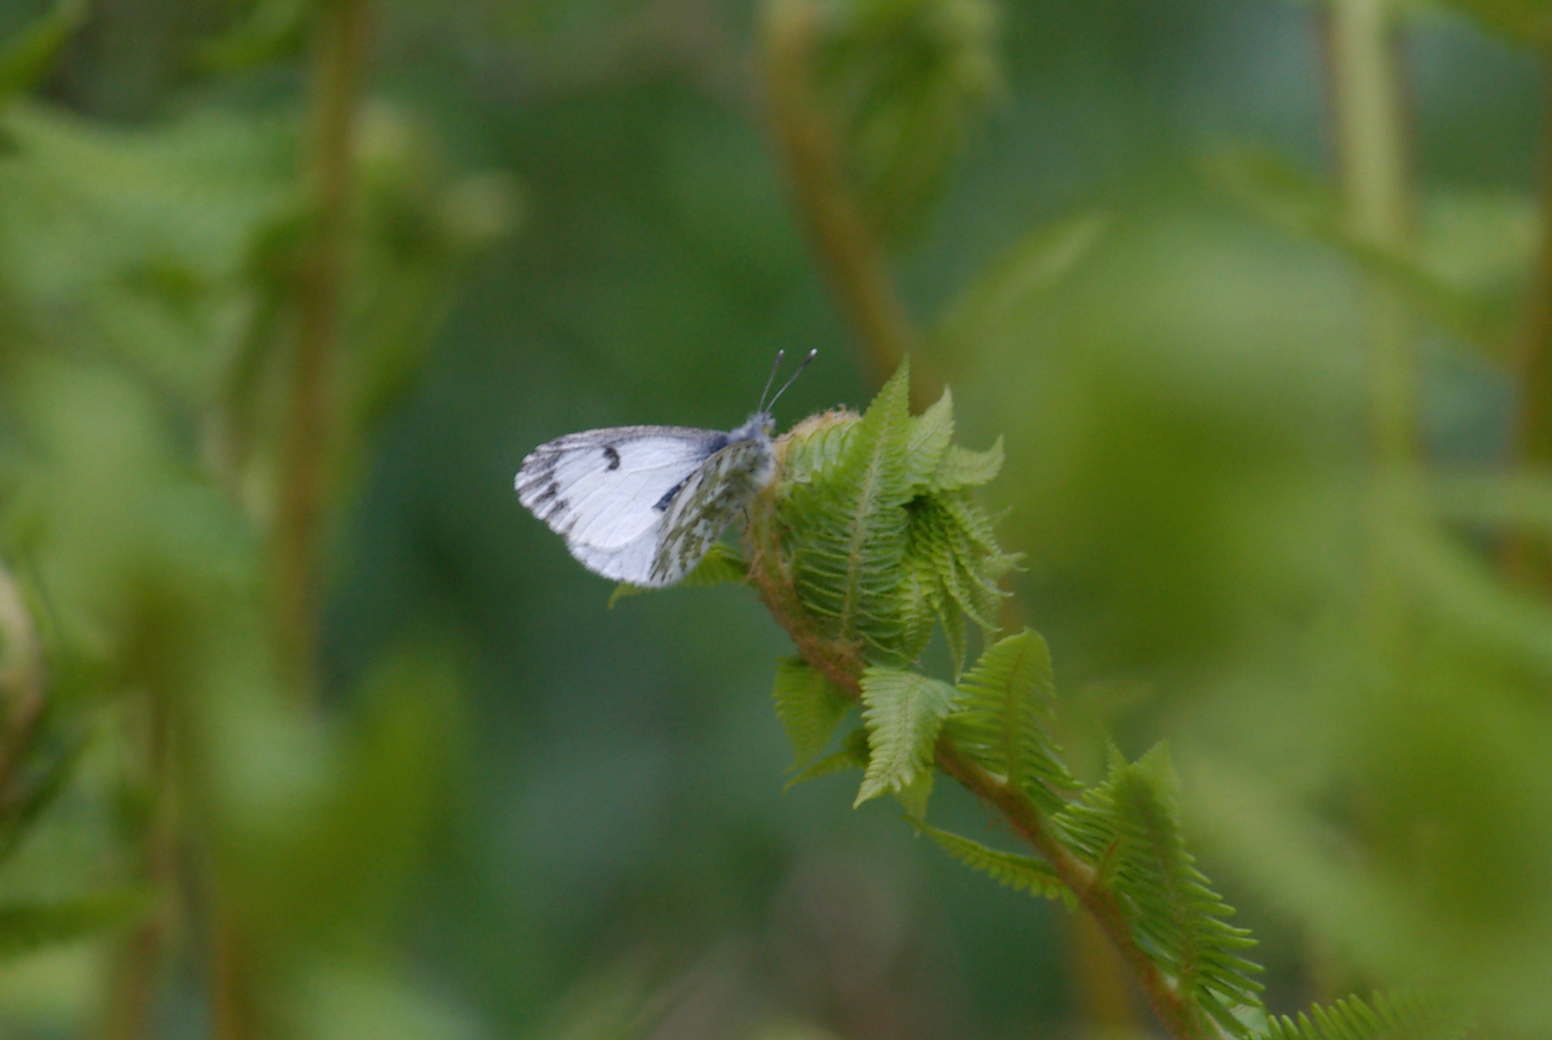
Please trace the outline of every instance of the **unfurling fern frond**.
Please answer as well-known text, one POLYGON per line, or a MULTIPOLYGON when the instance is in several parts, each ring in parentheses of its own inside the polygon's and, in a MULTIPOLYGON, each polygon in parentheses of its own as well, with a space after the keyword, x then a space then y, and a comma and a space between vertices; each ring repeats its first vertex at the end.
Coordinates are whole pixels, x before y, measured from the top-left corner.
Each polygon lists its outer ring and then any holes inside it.
POLYGON ((1027 629, 990 646, 958 684, 960 708, 946 724, 958 747, 981 766, 1005 779, 1009 786, 1024 791, 1048 811, 1056 811, 1064 804, 1052 791, 1073 790, 1079 786, 1061 762, 1044 724, 1053 714, 1054 687, 1049 649, 1037 632, 1027 629))
POLYGON ((794 754, 793 769, 800 769, 813 761, 829 742, 837 726, 850 707, 850 703, 823 674, 810 666, 800 657, 789 657, 779 661, 773 691, 777 713, 793 746, 794 754))
POLYGON ((1412 991, 1391 994, 1375 993, 1368 1004, 1355 996, 1323 1008, 1317 1005, 1293 1019, 1286 1016, 1270 1018, 1268 1029, 1259 1040, 1458 1040, 1466 1034, 1468 1027, 1467 1017, 1443 1002, 1412 991))
POLYGON ((908 412, 908 369, 904 364, 845 437, 842 452, 824 467, 807 471, 807 481, 791 481, 782 508, 782 528, 795 535, 788 546, 797 596, 805 612, 836 642, 856 643, 865 659, 902 664, 900 594, 907 522, 905 506, 911 496, 909 442, 914 423, 908 412))
POLYGON ((944 719, 954 710, 957 691, 953 686, 917 673, 875 666, 867 669, 862 678, 862 697, 870 751, 870 762, 855 804, 860 804, 879 795, 908 786, 929 766, 944 719))
POLYGON ((1070 909, 1076 906, 1075 896, 1057 877, 1053 869, 1041 860, 990 848, 972 840, 928 825, 919 821, 913 821, 918 831, 926 835, 948 854, 971 868, 985 873, 1004 886, 1045 898, 1062 900, 1070 909))
POLYGON ((1131 765, 1114 752, 1108 781, 1085 791, 1081 804, 1070 805, 1055 818, 1072 847, 1096 869, 1100 879, 1120 897, 1122 908, 1138 945, 1173 981, 1177 990, 1235 1036, 1249 1037, 1250 1029, 1231 1012, 1236 1005, 1259 1007, 1261 984, 1251 977, 1262 969, 1237 953, 1255 944, 1247 931, 1229 925, 1222 919, 1233 913, 1194 864, 1194 858, 1186 851, 1175 807, 1175 782, 1165 749, 1161 746, 1131 765))

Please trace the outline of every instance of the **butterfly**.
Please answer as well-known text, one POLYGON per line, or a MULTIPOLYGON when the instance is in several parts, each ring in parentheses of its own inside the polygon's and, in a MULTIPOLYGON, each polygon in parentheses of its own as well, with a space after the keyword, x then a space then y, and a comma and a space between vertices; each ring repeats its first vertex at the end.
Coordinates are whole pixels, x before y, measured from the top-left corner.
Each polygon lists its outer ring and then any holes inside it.
POLYGON ((743 424, 728 432, 683 427, 642 425, 605 428, 566 435, 539 446, 525 458, 514 480, 520 503, 562 537, 570 553, 591 572, 644 588, 671 585, 692 571, 723 531, 776 475, 772 440, 774 404, 818 352, 813 350, 767 405, 765 399, 784 355, 779 350, 757 409, 743 424))

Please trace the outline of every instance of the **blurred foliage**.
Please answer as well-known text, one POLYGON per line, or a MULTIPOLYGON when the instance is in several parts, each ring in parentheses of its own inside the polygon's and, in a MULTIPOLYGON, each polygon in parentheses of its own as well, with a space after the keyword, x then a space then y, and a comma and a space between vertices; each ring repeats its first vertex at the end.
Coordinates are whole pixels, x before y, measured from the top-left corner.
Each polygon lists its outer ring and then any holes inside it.
MULTIPOLYGON (((872 396, 782 194, 788 174, 764 142, 752 5, 714 0, 392 0, 375 6, 373 83, 360 108, 336 387, 323 688, 307 708, 279 680, 268 635, 269 535, 311 228, 307 96, 318 8, 285 0, 22 0, 0 6, 0 560, 27 624, 0 626, 0 1033, 23 1038, 207 1035, 235 1016, 275 1035, 804 1038, 1006 1037, 1082 1031, 1090 1018, 1062 911, 968 874, 934 843, 1013 888, 1042 891, 1042 876, 951 784, 938 785, 921 842, 874 804, 850 814, 843 771, 868 765, 865 730, 829 750, 800 732, 805 783, 776 795, 788 754, 765 692, 785 641, 739 590, 694 588, 616 605, 512 499, 510 476, 529 447, 569 430, 639 421, 726 428, 741 416, 777 347, 822 349, 782 407, 790 416, 872 396), (235 964, 252 985, 221 994, 210 981, 235 964), (27 674, 41 674, 46 706, 27 711, 27 674)), ((957 438, 1003 448, 1003 474, 985 489, 1001 544, 1024 559, 994 623, 1045 632, 1060 682, 1048 734, 1079 781, 1102 782, 1109 739, 1133 755, 1169 737, 1180 771, 1180 832, 1258 937, 1271 1012, 1322 1004, 1326 1016, 1268 1027, 1290 1037, 1335 1035, 1369 1013, 1336 997, 1448 979, 1478 1006, 1484 1036, 1533 1038, 1552 1032, 1551 772, 1546 759, 1552 626, 1544 583, 1506 581, 1500 553, 1519 538, 1552 544, 1552 482, 1513 457, 1514 375, 1544 209, 1536 184, 1545 4, 1464 1, 1404 24, 1415 116, 1416 237, 1398 254, 1354 242, 1327 183, 1318 3, 849 0, 821 5, 814 74, 856 196, 924 333, 912 357, 926 402, 952 377, 957 438), (1424 456, 1412 473, 1373 473, 1363 441, 1366 308, 1379 290, 1416 312, 1424 456), (1376 645, 1364 613, 1377 556, 1407 619, 1400 645, 1376 645), (1393 479, 1395 510, 1373 523, 1374 486, 1393 479)), ((993 609, 971 587, 922 586, 923 602, 970 618, 993 609)), ((784 703, 809 698, 850 726, 823 686, 788 663, 784 703)), ((935 638, 923 659, 940 676, 973 651, 935 638)))

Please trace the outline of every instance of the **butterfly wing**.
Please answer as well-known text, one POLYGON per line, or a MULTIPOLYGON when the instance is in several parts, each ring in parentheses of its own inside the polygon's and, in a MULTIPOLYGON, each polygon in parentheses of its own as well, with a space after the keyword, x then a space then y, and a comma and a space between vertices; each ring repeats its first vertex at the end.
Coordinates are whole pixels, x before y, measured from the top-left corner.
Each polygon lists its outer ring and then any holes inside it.
POLYGON ((722 532, 741 513, 774 475, 774 459, 770 439, 764 435, 731 443, 710 456, 692 474, 670 503, 644 579, 625 579, 637 584, 656 587, 675 583, 692 571, 722 532))
POLYGON ((682 427, 635 426, 600 429, 567 435, 540 446, 525 459, 515 481, 520 502, 564 538, 570 553, 591 570, 616 580, 642 583, 650 570, 663 522, 676 491, 728 440, 725 433, 682 427))

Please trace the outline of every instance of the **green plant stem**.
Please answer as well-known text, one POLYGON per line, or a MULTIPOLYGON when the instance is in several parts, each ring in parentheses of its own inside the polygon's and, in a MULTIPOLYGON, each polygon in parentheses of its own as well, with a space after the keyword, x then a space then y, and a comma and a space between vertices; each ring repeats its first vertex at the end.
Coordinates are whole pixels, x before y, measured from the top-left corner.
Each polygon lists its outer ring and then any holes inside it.
MULTIPOLYGON (((1514 375, 1519 397, 1514 432, 1514 464, 1523 470, 1544 471, 1552 464, 1552 52, 1543 56, 1549 77, 1546 86, 1540 193, 1540 218, 1542 222, 1539 252, 1527 298, 1522 336, 1515 356, 1514 375)), ((1552 582, 1552 555, 1545 542, 1520 532, 1506 545, 1505 566, 1511 577, 1527 584, 1552 582)))
MULTIPOLYGON (((819 12, 812 0, 770 0, 765 5, 764 31, 768 104, 778 151, 784 164, 795 207, 838 304, 859 343, 867 370, 878 386, 914 348, 917 336, 887 268, 884 252, 863 217, 848 186, 835 136, 813 94, 811 83, 812 54, 819 12)), ((914 369, 922 372, 920 359, 914 369)))
MULTIPOLYGON (((961 754, 951 739, 944 735, 936 745, 935 764, 1002 817, 1053 868, 1132 971, 1156 1016, 1175 1040, 1216 1040, 1220 1035, 1189 1000, 1184 998, 1137 944, 1112 893, 1098 883, 1094 871, 1077 858, 1050 833, 1040 813, 1024 793, 999 780, 961 754)), ((835 645, 807 629, 789 572, 775 551, 773 509, 755 509, 744 536, 750 579, 768 609, 806 661, 859 703, 864 662, 854 648, 835 645)))
POLYGON ((274 542, 275 617, 278 654, 285 678, 299 698, 307 699, 316 685, 325 509, 336 440, 337 400, 334 379, 340 338, 352 202, 355 132, 366 46, 368 0, 328 0, 318 10, 310 116, 312 133, 310 160, 313 234, 298 289, 298 334, 287 392, 288 413, 283 436, 274 542))
MULTIPOLYGON (((1330 0, 1327 10, 1326 57, 1329 102, 1337 172, 1349 231, 1360 244, 1396 255, 1407 254, 1414 221, 1406 131, 1406 118, 1395 0, 1330 0)), ((1411 476, 1418 457, 1418 379, 1414 335, 1404 302, 1385 286, 1372 282, 1365 289, 1369 357, 1367 441, 1373 475, 1368 511, 1369 555, 1365 608, 1375 647, 1391 661, 1404 660, 1407 623, 1405 607, 1383 547, 1391 526, 1409 512, 1411 476)))

